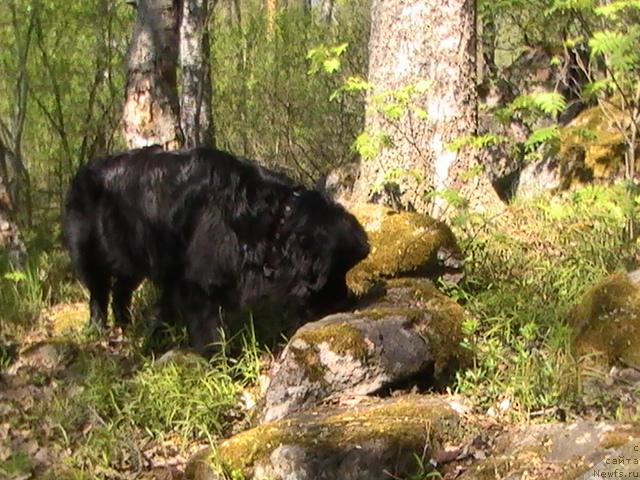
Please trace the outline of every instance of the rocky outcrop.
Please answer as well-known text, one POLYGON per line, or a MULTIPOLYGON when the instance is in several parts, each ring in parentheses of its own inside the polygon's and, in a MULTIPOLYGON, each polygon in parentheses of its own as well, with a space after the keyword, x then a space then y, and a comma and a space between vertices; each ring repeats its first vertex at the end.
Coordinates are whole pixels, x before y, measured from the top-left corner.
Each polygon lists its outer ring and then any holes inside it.
POLYGON ((426 473, 431 469, 430 459, 449 442, 458 442, 466 433, 461 420, 465 407, 454 397, 407 396, 399 399, 371 400, 349 407, 337 406, 307 411, 285 419, 266 423, 221 442, 215 451, 206 450, 192 460, 186 470, 187 478, 194 480, 233 478, 283 480, 386 480, 390 478, 404 478, 417 472, 426 473))
POLYGON ((347 278, 350 287, 356 294, 362 294, 376 282, 381 279, 407 276, 435 278, 440 276, 449 281, 459 281, 463 274, 463 256, 451 231, 447 225, 428 216, 411 212, 398 212, 384 206, 371 204, 358 204, 350 209, 367 232, 371 248, 371 254, 348 273, 347 278))
POLYGON ((387 287, 387 294, 376 303, 361 311, 331 315, 319 321, 306 324, 296 332, 272 368, 269 385, 265 394, 264 420, 272 420, 282 418, 296 411, 314 406, 324 400, 376 393, 410 380, 424 387, 443 385, 455 369, 466 361, 467 353, 461 345, 463 339, 462 326, 466 314, 459 305, 439 292, 427 279, 404 279, 390 282, 387 287))
POLYGON ((264 423, 220 443, 214 451, 207 451, 193 459, 187 471, 188 478, 200 480, 230 478, 304 480, 309 479, 376 480, 426 473, 432 469, 431 459, 447 442, 461 439, 466 430, 460 427, 462 407, 450 397, 409 395, 405 392, 446 385, 457 368, 469 361, 469 353, 463 346, 464 309, 439 291, 428 278, 443 277, 453 282, 462 277, 463 256, 451 231, 445 224, 416 213, 394 211, 380 205, 356 205, 351 209, 368 233, 371 249, 371 255, 347 275, 348 285, 358 295, 358 310, 335 314, 300 327, 272 366, 263 393, 259 417, 264 423))

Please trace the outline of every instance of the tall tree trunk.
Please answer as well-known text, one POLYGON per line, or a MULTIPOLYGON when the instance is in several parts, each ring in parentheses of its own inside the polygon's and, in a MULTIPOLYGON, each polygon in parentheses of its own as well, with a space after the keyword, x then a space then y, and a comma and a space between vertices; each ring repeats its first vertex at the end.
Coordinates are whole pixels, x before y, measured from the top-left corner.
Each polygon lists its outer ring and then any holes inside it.
POLYGON ((155 144, 162 145, 166 150, 182 147, 183 139, 179 121, 179 107, 177 91, 177 69, 179 46, 177 0, 139 0, 137 6, 137 16, 133 34, 127 54, 126 64, 127 72, 126 94, 123 116, 123 126, 125 138, 130 148, 138 148, 155 144))
POLYGON ((20 232, 12 217, 13 210, 10 197, 7 190, 5 181, 7 169, 6 166, 6 156, 7 152, 4 145, 0 141, 0 251, 5 253, 11 265, 15 268, 20 267, 24 262, 26 255, 26 249, 21 237, 20 232))
POLYGON ((208 25, 210 0, 182 0, 182 12, 180 26, 180 65, 181 71, 180 120, 186 148, 192 148, 198 146, 213 146, 214 141, 211 105, 211 92, 212 88, 210 62, 210 47, 208 25))
MULTIPOLYGON (((447 147, 452 141, 476 133, 477 113, 475 47, 475 2, 471 0, 373 0, 369 52, 369 82, 372 86, 367 98, 366 130, 379 146, 371 160, 363 160, 354 190, 355 199, 390 203, 400 207, 441 215, 447 203, 436 193, 458 190, 464 195, 478 187, 464 184, 465 173, 477 165, 476 155, 466 148, 455 151, 447 147)), ((475 179, 494 202, 496 197, 485 177, 475 179)))

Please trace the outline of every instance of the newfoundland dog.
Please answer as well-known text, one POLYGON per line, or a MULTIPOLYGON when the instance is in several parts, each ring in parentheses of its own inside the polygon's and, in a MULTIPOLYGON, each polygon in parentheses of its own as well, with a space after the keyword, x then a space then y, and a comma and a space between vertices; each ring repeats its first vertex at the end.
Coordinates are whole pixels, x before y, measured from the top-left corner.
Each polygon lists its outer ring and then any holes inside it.
POLYGON ((164 152, 156 146, 91 161, 80 168, 69 186, 63 217, 64 239, 79 278, 90 292, 90 324, 100 329, 105 328, 110 294, 115 322, 122 327, 129 322, 129 309, 132 293, 144 278, 149 278, 160 288, 160 317, 173 323, 175 314, 186 323, 192 347, 204 353, 210 353, 222 323, 220 311, 224 309, 247 308, 265 299, 292 310, 303 320, 342 308, 349 295, 344 274, 369 254, 369 246, 365 232, 354 216, 320 192, 306 188, 287 177, 225 152, 202 148, 189 151, 164 152))

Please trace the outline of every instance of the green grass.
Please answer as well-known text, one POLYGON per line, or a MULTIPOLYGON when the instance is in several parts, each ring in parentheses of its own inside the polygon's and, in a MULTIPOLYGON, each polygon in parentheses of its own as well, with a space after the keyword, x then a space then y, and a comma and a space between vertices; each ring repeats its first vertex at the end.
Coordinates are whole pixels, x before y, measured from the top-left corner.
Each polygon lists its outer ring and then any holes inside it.
POLYGON ((567 315, 586 289, 610 273, 623 270, 637 254, 637 245, 625 240, 626 217, 633 211, 634 204, 623 188, 591 187, 553 198, 542 198, 532 202, 513 206, 508 214, 490 219, 465 216, 458 218, 457 232, 467 254, 467 279, 449 292, 464 304, 471 317, 465 326, 469 337, 467 345, 476 353, 474 367, 458 374, 457 390, 474 398, 479 405, 488 407, 507 397, 512 403, 511 413, 517 416, 551 412, 569 406, 579 392, 579 381, 576 359, 571 356, 570 341, 571 331, 567 325, 567 315))

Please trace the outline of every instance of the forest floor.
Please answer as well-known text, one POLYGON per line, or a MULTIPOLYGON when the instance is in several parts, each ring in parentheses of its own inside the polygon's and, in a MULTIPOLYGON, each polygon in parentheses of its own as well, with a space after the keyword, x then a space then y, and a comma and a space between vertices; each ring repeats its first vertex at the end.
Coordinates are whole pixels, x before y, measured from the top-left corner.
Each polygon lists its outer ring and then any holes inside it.
MULTIPOLYGON (((51 252, 34 256, 24 272, 7 272, 0 280, 0 319, 4 322, 0 334, 0 478, 9 480, 42 479, 83 479, 182 478, 186 461, 197 451, 251 425, 261 379, 271 359, 249 334, 238 357, 219 356, 209 361, 184 353, 154 356, 143 344, 143 326, 151 300, 143 288, 134 301, 134 330, 124 335, 114 331, 102 336, 86 332, 86 297, 68 273, 59 274, 66 258, 62 251, 57 258, 51 252)), ((640 420, 639 381, 632 369, 613 369, 608 372, 585 372, 571 353, 571 330, 566 322, 588 288, 613 273, 637 268, 640 251, 639 245, 624 238, 629 201, 619 188, 595 188, 512 206, 502 216, 489 218, 464 214, 453 221, 453 228, 466 254, 467 277, 461 285, 439 287, 464 306, 470 317, 465 325, 466 345, 474 351, 474 366, 458 373, 452 389, 467 398, 479 413, 496 412, 498 421, 505 425, 541 421, 571 420, 575 418, 640 420)), ((179 343, 182 332, 168 332, 179 343)))
POLYGON ((217 358, 209 362, 187 352, 172 350, 157 358, 150 354, 143 355, 139 337, 124 336, 118 331, 112 331, 105 337, 97 339, 95 333, 86 333, 84 326, 87 312, 85 303, 73 303, 46 309, 32 324, 32 328, 21 336, 20 343, 6 346, 4 354, 6 368, 0 376, 0 478, 13 480, 33 478, 62 479, 83 479, 180 478, 186 462, 197 452, 221 436, 246 427, 247 401, 251 407, 253 367, 258 369, 256 357, 251 366, 247 355, 239 359, 217 358))

